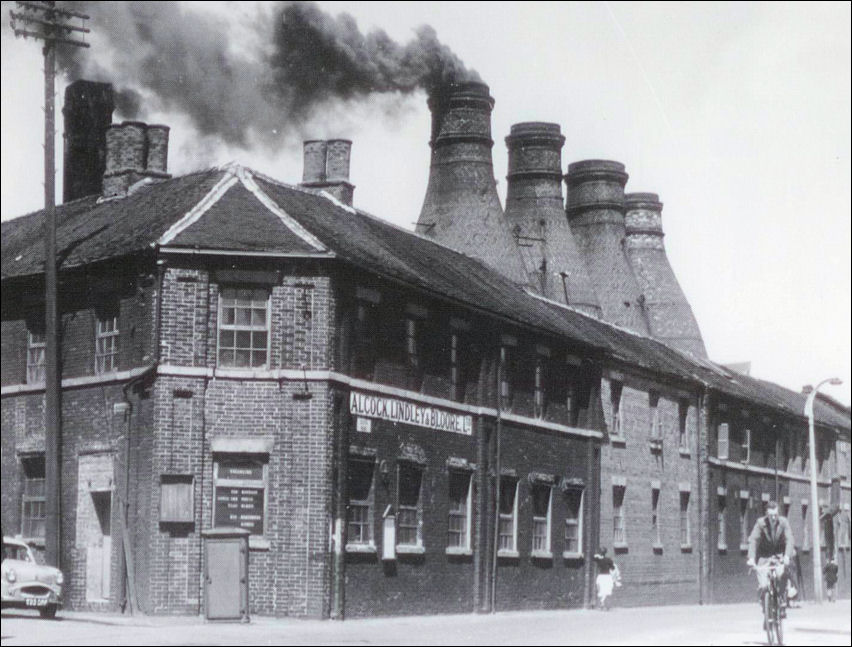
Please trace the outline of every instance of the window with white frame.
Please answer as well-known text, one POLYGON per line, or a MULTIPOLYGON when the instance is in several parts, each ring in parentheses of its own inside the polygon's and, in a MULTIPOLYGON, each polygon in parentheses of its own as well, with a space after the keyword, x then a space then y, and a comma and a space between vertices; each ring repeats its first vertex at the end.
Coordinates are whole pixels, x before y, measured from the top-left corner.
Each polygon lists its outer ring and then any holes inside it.
POLYGON ((517 499, 518 481, 511 477, 503 476, 500 481, 500 497, 498 530, 499 552, 508 553, 513 553, 517 551, 517 499))
POLYGON ((627 541, 626 534, 626 520, 624 507, 625 491, 625 486, 613 486, 612 496, 613 512, 613 543, 616 545, 626 545, 627 541))
POLYGON ((741 462, 747 464, 751 462, 751 435, 752 437, 751 429, 747 428, 742 431, 741 440, 741 462))
POLYGON ((578 554, 582 552, 582 530, 583 496, 584 490, 580 488, 570 488, 565 492, 566 506, 565 533, 564 541, 564 549, 565 553, 578 554))
POLYGON ((45 535, 46 505, 45 486, 45 457, 41 455, 22 459, 23 477, 21 517, 21 533, 24 538, 31 539, 43 539, 45 535))
POLYGON ((31 325, 27 333, 27 371, 26 380, 28 384, 41 383, 45 381, 45 357, 46 339, 43 325, 31 325))
POLYGON ((660 547, 662 544, 662 538, 660 520, 660 487, 652 487, 651 494, 651 529, 654 547, 660 547))
POLYGON ((397 544, 401 546, 408 546, 421 547, 423 543, 422 534, 422 500, 421 496, 422 474, 422 469, 419 465, 405 461, 398 464, 397 512, 397 544))
POLYGON ((213 527, 238 527, 249 531, 253 537, 265 535, 268 473, 268 460, 265 454, 216 454, 214 460, 214 502, 213 527))
POLYGON ((532 554, 551 555, 551 527, 552 487, 544 483, 533 483, 532 488, 533 523, 532 528, 532 554))
POLYGON ((229 368, 265 368, 269 367, 270 319, 270 298, 269 290, 265 288, 247 288, 223 287, 220 293, 218 327, 218 366, 229 368))
POLYGON ((471 494, 471 473, 466 471, 452 470, 449 473, 448 504, 448 525, 447 544, 448 550, 469 550, 471 546, 471 515, 472 511, 471 494))
POLYGON ((611 435, 615 437, 623 437, 624 432, 621 415, 622 396, 623 386, 621 382, 615 381, 611 381, 611 392, 610 396, 612 416, 612 426, 611 435))
POLYGON ((721 460, 729 460, 729 424, 725 422, 719 424, 717 430, 717 458, 721 460))
POLYGON ((727 550, 727 525, 726 521, 727 507, 727 496, 719 494, 717 498, 717 549, 722 551, 727 550))
POLYGON ((119 318, 117 312, 99 313, 96 323, 96 356, 95 369, 97 374, 109 373, 118 370, 119 348, 119 318))
POLYGON ((375 461, 371 458, 350 458, 348 465, 347 483, 349 499, 347 509, 347 532, 346 543, 350 546, 372 546, 374 542, 373 537, 373 510, 374 490, 373 486, 375 461))
POLYGON ((682 547, 687 547, 691 546, 691 528, 689 510, 690 492, 686 491, 680 491, 680 542, 682 547))

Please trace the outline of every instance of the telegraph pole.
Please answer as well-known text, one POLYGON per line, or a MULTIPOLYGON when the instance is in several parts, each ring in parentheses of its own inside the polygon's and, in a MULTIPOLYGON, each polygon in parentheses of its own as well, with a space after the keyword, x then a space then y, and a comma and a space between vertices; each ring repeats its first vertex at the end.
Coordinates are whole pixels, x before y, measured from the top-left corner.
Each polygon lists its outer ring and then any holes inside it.
POLYGON ((60 531, 61 462, 60 458, 61 438, 60 381, 58 343, 56 244, 55 201, 55 89, 55 63, 56 47, 61 44, 77 47, 89 47, 88 43, 72 38, 77 33, 86 33, 90 31, 81 24, 90 17, 81 13, 57 8, 55 1, 30 2, 18 1, 19 12, 10 11, 11 26, 16 36, 43 41, 45 110, 44 175, 45 203, 44 213, 45 267, 45 498, 46 515, 45 558, 47 563, 59 567, 61 554, 60 531), (81 26, 69 24, 69 19, 80 18, 81 26))

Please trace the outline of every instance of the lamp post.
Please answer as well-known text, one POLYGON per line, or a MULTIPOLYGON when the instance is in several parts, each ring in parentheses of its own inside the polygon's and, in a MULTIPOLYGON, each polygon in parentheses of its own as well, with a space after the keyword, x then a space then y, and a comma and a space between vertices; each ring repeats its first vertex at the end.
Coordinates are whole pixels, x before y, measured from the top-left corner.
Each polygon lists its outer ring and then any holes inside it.
POLYGON ((819 605, 823 599, 822 584, 822 562, 819 527, 820 517, 818 503, 816 449, 814 423, 814 401, 820 388, 825 384, 839 385, 843 382, 838 378, 832 378, 821 381, 808 395, 803 412, 808 417, 809 431, 810 488, 811 492, 811 524, 813 555, 813 576, 815 600, 819 605))

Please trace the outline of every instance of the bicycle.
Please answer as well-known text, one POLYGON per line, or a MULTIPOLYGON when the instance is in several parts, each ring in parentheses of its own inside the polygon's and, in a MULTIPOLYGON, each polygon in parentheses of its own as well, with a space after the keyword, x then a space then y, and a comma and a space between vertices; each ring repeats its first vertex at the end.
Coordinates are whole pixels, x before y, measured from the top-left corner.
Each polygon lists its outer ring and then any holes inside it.
POLYGON ((782 587, 782 578, 784 571, 784 565, 781 556, 773 556, 764 565, 754 565, 753 570, 765 570, 768 574, 768 586, 763 595, 762 603, 764 618, 764 627, 767 634, 769 645, 783 645, 783 609, 784 595, 782 587))

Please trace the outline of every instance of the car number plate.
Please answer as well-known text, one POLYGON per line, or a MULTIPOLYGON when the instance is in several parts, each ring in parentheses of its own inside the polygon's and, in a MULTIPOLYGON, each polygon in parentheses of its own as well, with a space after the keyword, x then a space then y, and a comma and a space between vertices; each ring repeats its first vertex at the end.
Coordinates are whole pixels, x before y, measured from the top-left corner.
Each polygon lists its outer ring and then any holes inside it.
POLYGON ((26 601, 26 605, 30 607, 39 607, 47 605, 47 598, 27 598, 26 601))

